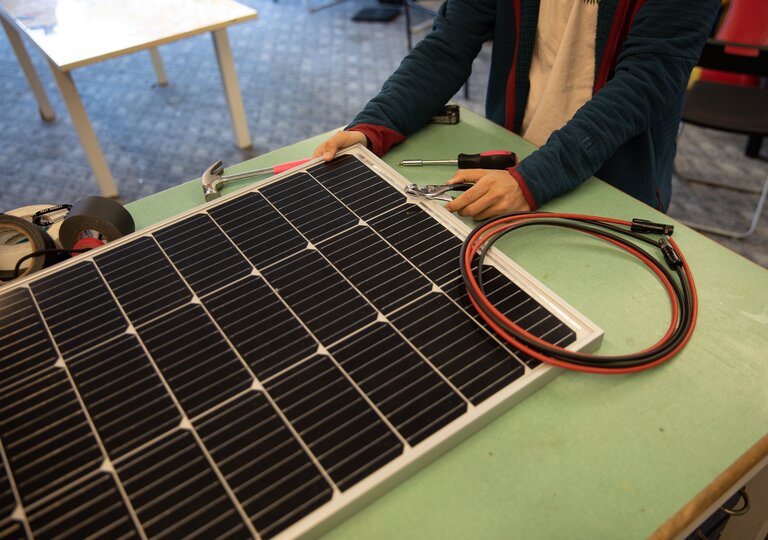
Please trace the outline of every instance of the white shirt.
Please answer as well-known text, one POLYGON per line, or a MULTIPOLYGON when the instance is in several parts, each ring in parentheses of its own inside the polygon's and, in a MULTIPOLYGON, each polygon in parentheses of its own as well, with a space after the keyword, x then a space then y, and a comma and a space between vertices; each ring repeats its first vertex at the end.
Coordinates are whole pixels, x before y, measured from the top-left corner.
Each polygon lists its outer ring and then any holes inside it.
POLYGON ((581 106, 592 97, 595 65, 595 42, 598 6, 598 0, 541 0, 531 66, 529 74, 530 90, 522 125, 522 136, 540 147, 544 144, 552 132, 564 126, 581 106))

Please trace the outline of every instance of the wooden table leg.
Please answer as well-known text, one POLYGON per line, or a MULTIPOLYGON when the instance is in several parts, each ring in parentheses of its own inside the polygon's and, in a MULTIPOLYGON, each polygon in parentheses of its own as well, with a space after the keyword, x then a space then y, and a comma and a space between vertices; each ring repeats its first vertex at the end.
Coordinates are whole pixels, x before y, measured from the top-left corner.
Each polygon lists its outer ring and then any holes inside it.
POLYGON ((152 46, 149 50, 152 60, 158 83, 161 86, 167 86, 168 82, 161 57, 157 48, 152 46))
POLYGON ((119 195, 117 188, 92 127, 90 121, 79 96, 70 72, 64 72, 59 70, 56 65, 49 61, 49 65, 53 74, 80 139, 103 196, 115 198, 119 195))
POLYGON ((55 113, 42 85, 41 81, 29 57, 17 30, 10 25, 5 19, 0 18, 2 24, 10 42, 19 63, 25 75, 29 85, 37 101, 41 118, 45 121, 51 122, 55 120, 55 113))
POLYGON ((243 104, 226 29, 212 31, 212 35, 223 84, 231 115, 237 146, 242 149, 250 148, 252 144, 246 119, 243 104))

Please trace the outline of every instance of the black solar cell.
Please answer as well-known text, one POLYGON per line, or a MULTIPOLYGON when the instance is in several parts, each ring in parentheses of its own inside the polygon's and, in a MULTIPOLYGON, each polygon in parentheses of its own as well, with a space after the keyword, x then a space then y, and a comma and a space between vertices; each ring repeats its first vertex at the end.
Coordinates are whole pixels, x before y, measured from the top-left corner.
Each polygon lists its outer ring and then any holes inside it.
POLYGON ((81 398, 110 457, 115 459, 135 449, 179 425, 181 418, 181 413, 169 395, 161 379, 136 336, 126 334, 100 348, 78 356, 67 363, 81 398))
POLYGON ((31 287, 36 302, 44 317, 48 329, 52 335, 60 352, 67 356, 75 355, 120 334, 126 330, 127 322, 92 261, 88 261, 64 268, 56 273, 32 282, 31 287))
POLYGON ((87 418, 64 370, 54 367, 41 372, 35 377, 6 390, 0 396, 0 436, 22 503, 28 505, 39 502, 42 498, 78 478, 94 471, 101 465, 103 457, 87 418))
POLYGON ((250 276, 221 290, 214 296, 207 297, 202 301, 216 322, 258 378, 263 380, 273 375, 315 352, 318 345, 310 333, 289 310, 262 278, 255 276, 250 276))
POLYGON ((34 376, 41 371, 52 366, 58 360, 58 354, 55 349, 28 289, 16 289, 0 296, 0 334, 0 393, 20 379, 34 376))
POLYGON ((370 220, 370 226, 386 240, 402 253, 416 266, 438 285, 443 286, 460 279, 458 260, 461 246, 461 241, 425 211, 412 205, 403 205, 391 212, 370 220))
POLYGON ((306 250, 297 255, 265 269, 263 273, 266 279, 281 296, 292 310, 324 345, 329 345, 347 334, 368 324, 376 319, 376 313, 373 307, 315 250, 306 250))
POLYGON ((195 416, 248 388, 252 383, 252 378, 240 360, 221 335, 202 306, 195 304, 188 305, 140 328, 139 335, 184 411, 191 417, 195 416))
MULTIPOLYGON (((38 538, 141 538, 121 496, 113 476, 106 473, 97 473, 77 483, 72 483, 56 495, 55 504, 45 504, 37 506, 29 514, 29 522, 32 534, 38 538)), ((19 537, 26 538, 26 534, 19 537)))
POLYGON ((359 226, 342 235, 321 243, 317 247, 320 252, 329 259, 333 266, 347 278, 379 311, 386 314, 422 296, 432 288, 432 283, 402 256, 368 227, 359 226))
POLYGON ((214 219, 256 268, 262 268, 276 261, 296 253, 307 247, 307 240, 259 193, 248 193, 236 199, 213 209, 210 213, 214 219))
POLYGON ((128 243, 94 259, 113 293, 133 324, 138 325, 163 314, 190 301, 192 293, 155 241, 151 238, 144 237, 128 243))
POLYGON ((403 445, 360 393, 327 356, 317 356, 283 373, 267 382, 266 389, 313 453, 340 489, 347 489, 399 455, 403 445))
POLYGON ((14 496, 13 489, 10 483, 5 467, 0 467, 0 532, 6 526, 6 522, 10 520, 13 511, 16 505, 16 501, 14 496))
POLYGON ((388 324, 377 323, 339 343, 330 349, 332 355, 346 372, 387 419, 403 436, 413 446, 438 430, 466 411, 467 404, 436 371, 388 324))
POLYGON ((364 220, 368 220, 403 204, 406 198, 402 191, 398 190, 388 183, 384 183, 378 175, 358 159, 351 156, 342 156, 332 163, 319 165, 309 169, 308 172, 314 177, 329 191, 352 210, 359 217, 364 220))
POLYGON ((0 534, 3 540, 26 540, 28 537, 25 531, 23 523, 10 519, 4 521, 0 520, 0 534))
POLYGON ((332 495, 332 487, 262 393, 250 392, 239 397, 223 408, 219 409, 195 422, 195 427, 224 477, 262 537, 270 537, 303 517, 329 500, 332 495))
POLYGON ((406 308, 392 316, 392 323, 474 404, 479 403, 524 374, 524 366, 474 321, 470 319, 443 294, 431 293, 428 297, 406 308))
POLYGON ((341 232, 356 224, 360 220, 354 214, 310 176, 305 173, 300 173, 264 188, 260 191, 266 198, 271 203, 311 242, 318 242, 341 232))
POLYGON ((250 273, 252 268, 224 233, 220 230, 209 216, 198 214, 157 231, 154 235, 168 256, 195 293, 201 296, 209 293, 250 273))
POLYGON ((179 429, 116 466, 117 471, 128 497, 148 537, 168 536, 177 538, 192 537, 200 538, 241 537, 248 535, 249 527, 190 431, 179 429))

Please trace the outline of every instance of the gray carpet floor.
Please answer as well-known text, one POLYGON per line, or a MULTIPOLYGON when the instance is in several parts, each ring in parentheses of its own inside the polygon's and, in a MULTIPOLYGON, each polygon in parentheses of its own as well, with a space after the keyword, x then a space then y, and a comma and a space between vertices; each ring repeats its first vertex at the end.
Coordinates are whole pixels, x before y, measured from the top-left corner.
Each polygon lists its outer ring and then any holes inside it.
MULTIPOLYGON (((386 23, 352 22, 352 16, 364 7, 377 7, 375 0, 346 0, 322 11, 310 12, 301 0, 240 0, 258 10, 259 19, 230 28, 229 34, 253 142, 251 150, 236 149, 211 39, 205 34, 160 47, 170 85, 158 87, 147 51, 74 70, 73 76, 125 203, 198 177, 207 166, 219 159, 230 165, 346 124, 377 90, 407 52, 403 16, 386 23)), ((0 38, 0 183, 0 212, 30 204, 72 202, 98 191, 84 153, 52 77, 41 54, 27 41, 28 49, 58 117, 54 123, 41 122, 32 95, 6 38, 0 38)), ((680 139, 677 165, 683 173, 738 181, 759 187, 768 174, 768 142, 757 160, 744 157, 745 137, 688 127, 680 139)), ((671 215, 677 218, 711 222, 729 226, 746 227, 756 196, 675 182, 671 215)), ((713 239, 768 269, 768 219, 764 215, 756 234, 745 240, 729 240, 713 235, 713 239)), ((484 50, 476 62, 470 82, 470 100, 457 93, 456 102, 482 114, 490 51, 484 50)))

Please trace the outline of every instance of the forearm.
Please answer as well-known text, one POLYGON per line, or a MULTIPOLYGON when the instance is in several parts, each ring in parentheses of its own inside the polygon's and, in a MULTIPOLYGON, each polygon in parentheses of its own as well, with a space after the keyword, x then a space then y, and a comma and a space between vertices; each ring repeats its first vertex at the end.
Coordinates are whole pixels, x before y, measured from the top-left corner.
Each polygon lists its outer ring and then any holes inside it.
POLYGON ((701 51, 717 7, 716 0, 708 0, 690 4, 681 0, 649 0, 639 12, 619 57, 614 75, 594 97, 578 110, 570 122, 560 130, 553 133, 545 145, 522 162, 517 169, 528 185, 537 205, 574 188, 596 172, 621 146, 659 121, 662 114, 669 114, 670 104, 678 100, 685 88, 690 72, 701 51))
POLYGON ((494 4, 492 0, 449 0, 441 8, 435 19, 435 30, 422 40, 404 59, 399 67, 384 84, 379 94, 368 102, 364 108, 348 126, 353 127, 361 125, 378 126, 394 131, 404 137, 416 132, 427 123, 456 92, 470 75, 472 63, 484 41, 490 37, 493 26, 494 4))

